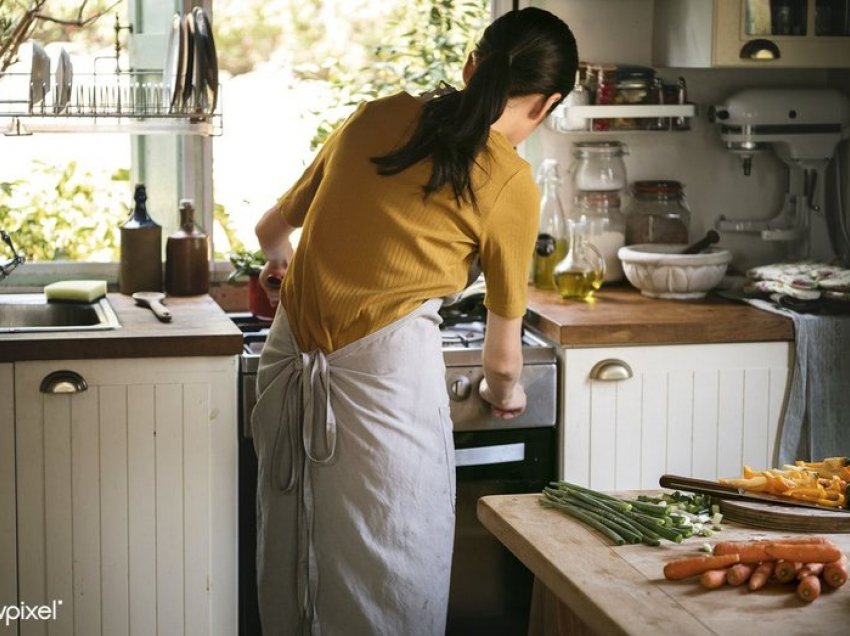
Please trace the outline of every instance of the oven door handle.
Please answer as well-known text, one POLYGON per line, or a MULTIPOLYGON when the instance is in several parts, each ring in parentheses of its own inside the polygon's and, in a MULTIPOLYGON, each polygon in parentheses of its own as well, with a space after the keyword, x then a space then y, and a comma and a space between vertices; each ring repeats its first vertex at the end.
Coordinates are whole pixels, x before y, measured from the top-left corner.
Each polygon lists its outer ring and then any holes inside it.
POLYGON ((525 460, 525 443, 516 443, 468 448, 455 449, 455 459, 456 467, 465 467, 480 466, 516 462, 525 460))

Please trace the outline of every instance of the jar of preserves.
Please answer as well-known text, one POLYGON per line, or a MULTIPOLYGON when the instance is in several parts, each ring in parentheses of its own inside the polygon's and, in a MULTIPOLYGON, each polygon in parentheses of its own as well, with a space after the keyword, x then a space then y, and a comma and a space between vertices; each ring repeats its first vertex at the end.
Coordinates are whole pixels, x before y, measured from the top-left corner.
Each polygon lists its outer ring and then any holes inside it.
POLYGON ((627 153, 626 145, 616 141, 607 141, 603 142, 578 142, 573 145, 573 155, 575 159, 571 167, 572 178, 575 191, 619 191, 626 187, 627 181, 625 164, 623 158, 627 153))
POLYGON ((688 233, 690 218, 690 212, 687 206, 683 186, 680 182, 667 180, 655 180, 651 181, 637 181, 632 184, 633 199, 626 209, 626 245, 649 243, 686 244, 688 240, 688 233))
POLYGON ((580 191, 575 196, 569 218, 587 228, 584 233, 587 241, 595 246, 605 261, 604 283, 623 281, 623 272, 621 263, 617 254, 619 249, 625 245, 625 219, 620 210, 620 195, 614 191, 580 191))

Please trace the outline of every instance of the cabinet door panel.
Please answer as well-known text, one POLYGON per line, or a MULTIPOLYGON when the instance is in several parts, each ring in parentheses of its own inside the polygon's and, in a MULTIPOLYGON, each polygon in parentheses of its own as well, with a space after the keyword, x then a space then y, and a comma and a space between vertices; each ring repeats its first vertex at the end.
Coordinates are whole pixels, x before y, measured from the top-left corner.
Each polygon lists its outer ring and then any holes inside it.
POLYGON ((157 583, 156 574, 156 462, 156 428, 154 385, 132 385, 127 387, 127 434, 128 454, 127 459, 128 491, 128 543, 129 626, 131 634, 156 634, 156 613, 150 610, 156 606, 157 583))
POLYGON ((103 612, 103 633, 110 636, 128 634, 130 612, 129 608, 128 513, 128 431, 127 427, 128 405, 128 386, 105 386, 99 388, 99 436, 100 500, 102 605, 109 610, 103 612))
POLYGON ((182 360, 33 362, 15 365, 17 416, 18 498, 25 502, 18 521, 21 598, 32 604, 62 599, 58 622, 28 621, 26 633, 93 635, 102 634, 232 634, 236 632, 236 359, 211 358, 182 360), (88 390, 74 395, 42 395, 38 388, 42 378, 57 368, 71 368, 87 379, 88 390))
POLYGON ((562 426, 562 473, 566 479, 601 489, 656 488, 660 474, 671 473, 712 479, 739 474, 744 463, 762 467, 772 464, 790 362, 789 343, 749 343, 739 344, 656 346, 564 350, 563 357, 565 383, 562 426), (589 374, 596 362, 611 358, 623 360, 633 369, 633 378, 612 382, 590 379, 589 374))
MULTIPOLYGON (((14 434, 14 395, 13 366, 9 364, 0 364, 0 606, 17 604, 18 600, 17 585, 17 562, 16 545, 17 541, 15 524, 16 516, 14 434)), ((11 636, 17 633, 17 625, 0 623, 0 635, 11 636)))

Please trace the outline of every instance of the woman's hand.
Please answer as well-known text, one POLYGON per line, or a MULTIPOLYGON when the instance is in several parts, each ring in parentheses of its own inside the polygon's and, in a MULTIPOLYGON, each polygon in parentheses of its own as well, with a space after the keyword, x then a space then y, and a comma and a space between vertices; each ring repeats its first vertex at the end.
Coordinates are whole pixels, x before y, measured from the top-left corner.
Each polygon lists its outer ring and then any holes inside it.
POLYGON ((496 400, 486 380, 482 379, 479 388, 479 395, 491 405, 491 411, 494 416, 504 419, 512 419, 518 416, 525 410, 527 401, 526 395, 523 386, 518 383, 514 384, 513 389, 505 400, 501 401, 496 400))
POLYGON ((280 296, 280 288, 288 266, 288 260, 284 261, 268 260, 261 270, 259 277, 260 284, 267 295, 272 306, 276 306, 279 302, 280 296))
POLYGON ((267 261, 260 273, 260 283, 273 306, 279 304, 280 294, 280 287, 289 264, 293 255, 293 250, 289 237, 295 228, 287 223, 277 207, 273 207, 265 212, 257 224, 255 230, 261 249, 266 257, 267 261))

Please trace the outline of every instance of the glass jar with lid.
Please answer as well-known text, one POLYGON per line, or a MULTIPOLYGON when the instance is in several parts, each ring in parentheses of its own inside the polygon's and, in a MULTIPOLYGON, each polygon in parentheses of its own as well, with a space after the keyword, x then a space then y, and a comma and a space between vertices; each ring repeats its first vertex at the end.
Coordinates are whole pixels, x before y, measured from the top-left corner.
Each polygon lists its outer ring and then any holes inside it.
POLYGON ((573 152, 574 160, 571 170, 574 189, 580 191, 619 191, 626 187, 627 180, 625 164, 623 158, 627 153, 626 145, 616 141, 606 141, 602 142, 578 142, 573 145, 573 152))
POLYGON ((688 242, 688 232, 690 220, 690 212, 687 206, 683 185, 679 181, 661 180, 637 181, 632 184, 633 199, 626 209, 626 244, 656 243, 677 244, 684 244, 688 242))
POLYGON ((617 191, 581 191, 576 193, 570 213, 570 219, 586 226, 585 235, 586 240, 595 246, 605 261, 604 283, 621 281, 623 277, 622 265, 617 254, 620 247, 625 246, 625 219, 620 210, 620 197, 617 191))

